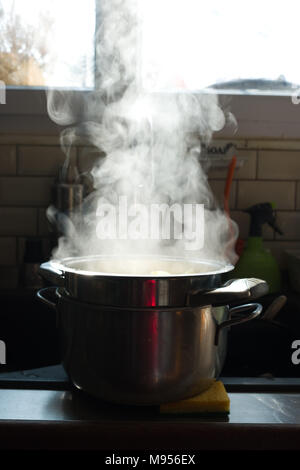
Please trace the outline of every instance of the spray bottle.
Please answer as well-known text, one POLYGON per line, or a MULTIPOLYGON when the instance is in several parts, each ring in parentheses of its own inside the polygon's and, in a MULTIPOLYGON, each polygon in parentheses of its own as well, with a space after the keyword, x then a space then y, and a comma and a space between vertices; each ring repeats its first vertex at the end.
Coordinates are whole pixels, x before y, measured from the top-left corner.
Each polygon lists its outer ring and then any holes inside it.
POLYGON ((241 255, 236 265, 234 272, 234 277, 254 277, 264 279, 269 285, 269 293, 276 293, 280 291, 281 287, 281 276, 278 264, 270 251, 264 248, 262 237, 262 229, 264 224, 267 223, 278 233, 283 234, 276 224, 274 210, 271 203, 262 203, 253 206, 245 210, 245 212, 249 213, 251 219, 249 235, 246 246, 241 255))

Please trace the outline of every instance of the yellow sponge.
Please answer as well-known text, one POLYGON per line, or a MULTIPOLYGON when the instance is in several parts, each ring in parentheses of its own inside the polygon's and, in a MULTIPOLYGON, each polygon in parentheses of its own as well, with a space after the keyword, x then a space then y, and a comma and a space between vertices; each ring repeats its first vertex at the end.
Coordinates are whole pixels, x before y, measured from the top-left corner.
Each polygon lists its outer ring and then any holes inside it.
POLYGON ((223 384, 221 381, 215 381, 209 389, 194 397, 176 402, 164 404, 160 406, 160 412, 163 413, 202 413, 229 413, 230 409, 230 400, 223 384))

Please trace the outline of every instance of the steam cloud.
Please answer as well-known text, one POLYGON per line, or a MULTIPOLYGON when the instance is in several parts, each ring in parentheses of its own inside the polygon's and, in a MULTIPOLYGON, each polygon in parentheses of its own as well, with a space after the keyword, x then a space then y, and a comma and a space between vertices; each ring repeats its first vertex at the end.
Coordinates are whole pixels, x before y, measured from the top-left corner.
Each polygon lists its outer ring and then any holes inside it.
POLYGON ((186 252, 182 240, 139 240, 133 242, 129 240, 99 240, 96 233, 97 218, 96 211, 100 200, 117 206, 119 196, 126 196, 129 202, 146 204, 155 203, 177 204, 194 203, 205 204, 205 241, 203 250, 192 253, 193 257, 234 262, 236 261, 233 248, 237 233, 236 227, 216 205, 205 174, 199 162, 201 142, 208 143, 214 133, 225 126, 226 117, 219 105, 217 95, 191 92, 184 89, 160 89, 155 64, 147 70, 143 55, 143 21, 139 0, 102 0, 96 39, 96 52, 98 67, 96 90, 84 93, 49 90, 47 98, 49 115, 54 122, 66 127, 61 135, 61 143, 68 156, 71 146, 82 140, 105 153, 105 158, 101 159, 92 170, 94 190, 85 200, 81 212, 72 216, 65 226, 65 233, 53 255, 57 259, 73 256, 97 254, 136 253, 147 254, 151 253, 181 256, 191 256, 191 252, 186 252))

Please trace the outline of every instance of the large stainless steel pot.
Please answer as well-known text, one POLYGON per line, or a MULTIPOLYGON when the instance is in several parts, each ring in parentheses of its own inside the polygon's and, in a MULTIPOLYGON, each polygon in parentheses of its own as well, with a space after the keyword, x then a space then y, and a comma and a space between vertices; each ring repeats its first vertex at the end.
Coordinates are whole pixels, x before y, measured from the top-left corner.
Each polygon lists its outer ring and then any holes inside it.
POLYGON ((193 396, 207 389, 220 373, 225 359, 227 342, 227 328, 258 317, 262 309, 261 305, 256 303, 230 308, 226 306, 214 307, 207 305, 195 307, 123 308, 83 303, 73 299, 64 290, 48 287, 38 292, 39 298, 56 310, 62 348, 62 363, 70 379, 76 387, 90 394, 109 402, 134 405, 156 405, 193 396))
POLYGON ((257 317, 263 308, 257 303, 231 308, 226 305, 244 299, 255 299, 267 293, 268 287, 264 281, 257 279, 242 279, 232 280, 223 285, 221 275, 232 270, 233 266, 210 261, 162 257, 131 257, 94 256, 81 258, 71 258, 41 265, 41 274, 59 288, 50 287, 37 293, 41 299, 56 309, 61 337, 63 365, 71 380, 79 388, 105 400, 119 403, 152 405, 186 398, 197 394, 206 389, 220 373, 226 354, 226 328, 257 317), (248 313, 237 318, 231 316, 246 309, 248 313), (55 291, 54 301, 49 298, 49 293, 55 291))
POLYGON ((63 287, 70 297, 79 301, 93 304, 123 307, 175 307, 196 306, 209 304, 220 305, 246 298, 257 298, 267 293, 268 287, 264 281, 249 279, 230 280, 222 286, 222 275, 232 270, 234 266, 214 261, 150 256, 123 257, 115 256, 89 256, 78 258, 69 258, 59 261, 51 261, 40 266, 40 274, 54 285, 63 287))

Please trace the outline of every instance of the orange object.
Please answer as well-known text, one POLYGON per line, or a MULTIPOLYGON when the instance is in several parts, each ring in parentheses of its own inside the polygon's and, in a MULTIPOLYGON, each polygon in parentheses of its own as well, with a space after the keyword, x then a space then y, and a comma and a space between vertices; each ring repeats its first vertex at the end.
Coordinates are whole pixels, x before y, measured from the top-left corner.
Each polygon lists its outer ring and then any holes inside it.
POLYGON ((239 257, 240 257, 244 249, 245 243, 245 241, 239 238, 238 238, 236 242, 235 249, 236 252, 239 257))
MULTIPOLYGON (((224 195, 224 210, 227 216, 228 220, 229 229, 231 236, 231 240, 234 241, 235 239, 235 229, 232 222, 230 215, 229 203, 230 193, 234 172, 236 165, 237 160, 236 156, 233 156, 229 165, 227 175, 225 186, 224 195)), ((232 250, 239 256, 241 251, 243 250, 243 246, 240 246, 240 240, 238 239, 235 246, 233 247, 231 242, 226 249, 227 255, 230 260, 230 257, 232 250)))
POLYGON ((235 168, 237 160, 236 156, 233 156, 230 164, 228 170, 224 194, 224 209, 228 216, 229 216, 230 213, 229 208, 229 201, 231 186, 233 178, 235 168))

